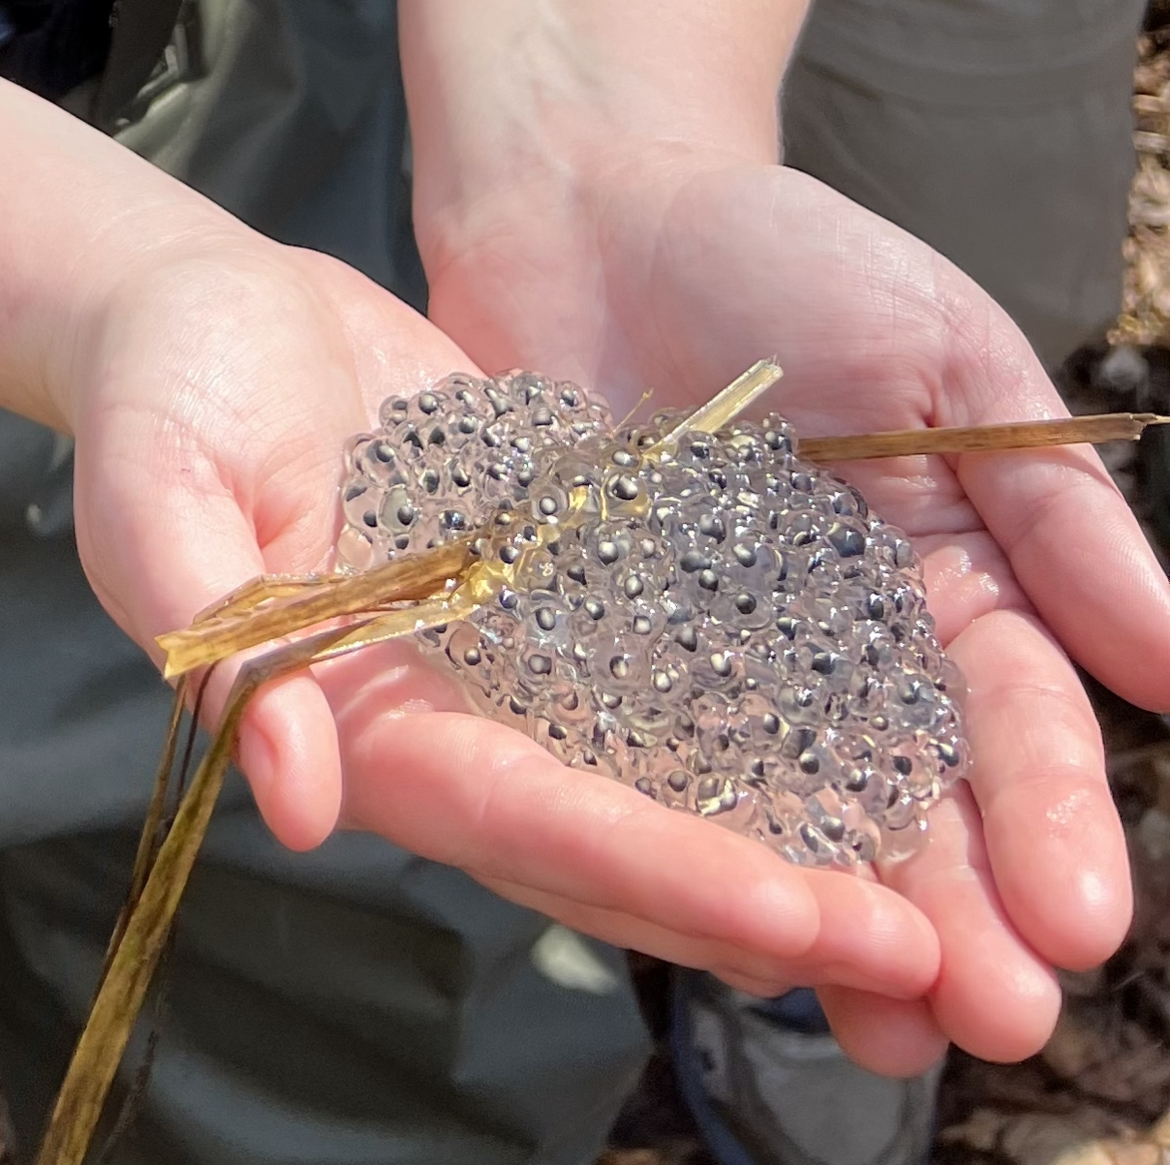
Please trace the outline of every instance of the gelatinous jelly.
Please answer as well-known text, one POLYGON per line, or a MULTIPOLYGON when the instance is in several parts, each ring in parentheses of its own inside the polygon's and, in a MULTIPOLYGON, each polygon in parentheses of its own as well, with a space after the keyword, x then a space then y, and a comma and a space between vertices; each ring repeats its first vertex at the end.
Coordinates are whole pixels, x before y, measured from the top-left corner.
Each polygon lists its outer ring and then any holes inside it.
POLYGON ((577 386, 524 372, 492 379, 453 376, 415 398, 391 398, 382 405, 379 429, 351 441, 342 493, 345 521, 337 552, 342 566, 359 570, 482 528, 481 551, 517 568, 515 580, 466 620, 419 634, 424 647, 449 659, 483 712, 519 728, 568 765, 610 775, 668 806, 711 817, 803 864, 847 864, 890 852, 925 826, 926 812, 968 764, 961 720, 962 680, 935 638, 917 560, 905 535, 872 513, 856 489, 793 454, 793 430, 780 417, 734 422, 719 434, 689 433, 668 456, 653 447, 678 418, 669 414, 616 431, 606 406, 577 386))

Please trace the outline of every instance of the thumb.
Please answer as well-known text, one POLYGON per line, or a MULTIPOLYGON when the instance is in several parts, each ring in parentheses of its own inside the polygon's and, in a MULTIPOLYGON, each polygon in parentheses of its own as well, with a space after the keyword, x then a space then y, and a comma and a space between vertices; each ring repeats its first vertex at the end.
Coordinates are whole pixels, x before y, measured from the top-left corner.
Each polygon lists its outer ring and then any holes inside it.
MULTIPOLYGON (((303 573, 327 567, 338 523, 337 496, 345 440, 368 426, 375 401, 392 392, 410 392, 468 362, 418 315, 353 272, 330 274, 320 263, 262 279, 202 263, 198 273, 172 271, 106 329, 93 369, 93 390, 78 406, 76 483, 79 549, 91 584, 113 617, 159 663, 155 636, 187 625, 196 614, 252 578, 265 573, 303 573), (324 271, 358 307, 344 313, 314 287, 324 271)), ((327 699, 316 680, 308 672, 268 684, 253 698, 241 727, 237 756, 267 824, 281 841, 296 850, 315 846, 334 829, 341 802, 341 774, 336 731, 327 699)), ((241 661, 238 656, 216 668, 207 686, 205 723, 217 724, 241 661)))

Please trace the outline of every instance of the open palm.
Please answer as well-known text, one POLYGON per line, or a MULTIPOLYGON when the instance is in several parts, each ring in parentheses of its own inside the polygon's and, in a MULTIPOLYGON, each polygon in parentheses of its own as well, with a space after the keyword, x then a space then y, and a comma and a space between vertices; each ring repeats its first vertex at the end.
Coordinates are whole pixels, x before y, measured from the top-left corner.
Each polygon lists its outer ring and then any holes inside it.
MULTIPOLYGON (((817 980, 837 1035, 858 1060, 882 1070, 909 1071, 931 1059, 945 1036, 990 1059, 1027 1056, 1048 1036, 1060 1000, 1051 966, 1084 967, 1109 955, 1129 925, 1130 893, 1123 837, 1107 789, 1098 727, 1066 653, 1134 703, 1170 707, 1170 594, 1129 512, 1091 450, 904 459, 841 467, 883 516, 908 530, 925 560, 930 600, 942 638, 969 680, 969 732, 976 761, 968 785, 934 812, 930 844, 911 861, 880 867, 877 877, 929 917, 942 948, 937 979, 925 961, 918 972, 931 983, 923 999, 896 999, 895 977, 867 992, 829 974, 817 980)), ((484 367, 527 366, 582 379, 605 390, 619 413, 652 384, 656 404, 697 401, 759 357, 777 354, 788 374, 770 402, 809 435, 1058 416, 1064 408, 1022 336, 979 289, 928 248, 801 174, 678 144, 604 153, 579 169, 592 177, 567 192, 558 179, 486 193, 457 223, 438 210, 421 238, 432 286, 432 318, 484 367)), ((748 986, 765 993, 799 980, 790 964, 780 962, 748 986)), ((831 873, 808 876, 823 905, 852 880, 831 873)), ((574 920, 589 927, 594 915, 579 910, 574 920)), ((924 944, 903 959, 931 957, 924 944)))
MULTIPOLYGON (((341 819, 348 827, 372 830, 426 857, 459 866, 508 897, 608 940, 716 972, 737 983, 770 991, 778 981, 846 985, 909 1000, 922 996, 938 974, 938 943, 932 926, 913 904, 880 885, 859 879, 817 877, 788 865, 763 847, 689 816, 669 813, 616 782, 567 769, 510 729, 470 715, 453 678, 422 663, 410 644, 388 644, 318 667, 314 675, 289 678, 260 693, 243 725, 238 756, 267 822, 281 840, 298 849, 316 845, 341 819)), ((198 611, 260 572, 306 572, 326 566, 338 525, 337 491, 344 440, 370 424, 384 395, 413 392, 471 361, 436 329, 371 283, 336 262, 221 227, 126 279, 82 355, 90 376, 76 413, 78 525, 81 553, 94 588, 125 629, 150 650, 154 635, 187 624, 198 611)), ((208 719, 217 719, 233 669, 225 666, 213 675, 208 719)))

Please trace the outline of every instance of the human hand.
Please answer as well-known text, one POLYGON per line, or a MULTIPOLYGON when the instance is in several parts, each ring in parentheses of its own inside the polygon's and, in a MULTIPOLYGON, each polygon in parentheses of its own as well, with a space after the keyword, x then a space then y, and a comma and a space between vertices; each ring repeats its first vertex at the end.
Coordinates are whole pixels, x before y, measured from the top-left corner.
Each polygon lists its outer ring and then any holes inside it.
MULTIPOLYGON (((344 440, 372 423, 384 395, 413 392, 454 369, 475 370, 462 352, 393 297, 335 261, 269 243, 131 154, 45 103, 0 82, 0 137, 23 182, 1 188, 0 402, 75 434, 78 543, 91 583, 114 618, 157 660, 154 636, 187 624, 197 612, 258 573, 310 572, 326 565, 340 519, 337 495, 344 440)), ((422 855, 459 866, 509 896, 618 942, 743 979, 760 978, 782 964, 794 978, 878 986, 887 993, 917 997, 935 976, 938 948, 932 928, 914 907, 877 885, 812 881, 753 843, 656 806, 614 782, 563 769, 532 742, 469 714, 451 677, 422 665, 410 644, 388 644, 272 685, 257 697, 243 723, 237 754, 266 820, 282 842, 305 849, 324 838, 338 821, 382 834, 422 855)), ((225 661, 213 674, 205 707, 209 726, 216 722, 238 661, 225 661)))
MULTIPOLYGON (((1019 332, 979 289, 930 249, 805 176, 715 148, 618 137, 577 155, 572 164, 479 183, 465 201, 428 203, 427 174, 420 174, 420 235, 432 288, 432 317, 485 367, 533 366, 602 387, 620 414, 650 384, 656 405, 696 402, 753 360, 776 352, 787 373, 770 402, 808 436, 935 425, 969 425, 1064 414, 1062 403, 1019 332)), ((854 1059, 879 1071, 915 1072, 937 1057, 948 1038, 986 1059, 1017 1059, 1036 1051, 1052 1029, 1060 1001, 1052 966, 1087 967, 1110 955, 1128 928, 1131 904, 1124 840, 1106 783, 1101 743, 1091 708, 1065 652, 1132 702, 1170 707, 1170 668, 1131 663, 1170 659, 1170 592, 1137 526, 1091 449, 904 459, 840 467, 884 517, 908 530, 924 559, 930 602, 941 638, 969 682, 968 728, 975 761, 968 784, 934 810, 928 844, 912 861, 878 864, 875 876, 930 918, 941 945, 941 968, 919 1001, 798 976, 782 960, 752 981, 736 974, 724 978, 764 995, 800 982, 816 984, 835 1031, 854 1059)), ((824 902, 856 881, 832 872, 807 875, 824 902)))
MULTIPOLYGON (((242 231, 190 237, 116 283, 107 305, 80 344, 71 413, 77 438, 77 518, 81 551, 91 580, 106 606, 144 647, 258 572, 306 572, 324 566, 337 529, 337 490, 344 439, 369 425, 384 394, 415 390, 469 361, 423 320, 356 274, 323 257, 277 247, 242 231)), ((617 783, 565 770, 538 747, 497 725, 467 714, 453 678, 422 665, 410 644, 389 644, 266 688, 251 707, 240 736, 239 759, 266 820, 280 839, 298 849, 317 843, 337 822, 379 833, 422 855, 459 866, 507 896, 613 940, 740 977, 759 976, 783 960, 795 977, 871 984, 909 995, 919 994, 935 971, 935 936, 916 910, 880 888, 856 882, 822 902, 816 885, 754 844, 657 807, 617 783), (741 883, 746 889, 729 903, 726 886, 741 883)), ((212 676, 206 719, 215 724, 234 669, 225 665, 212 676)))

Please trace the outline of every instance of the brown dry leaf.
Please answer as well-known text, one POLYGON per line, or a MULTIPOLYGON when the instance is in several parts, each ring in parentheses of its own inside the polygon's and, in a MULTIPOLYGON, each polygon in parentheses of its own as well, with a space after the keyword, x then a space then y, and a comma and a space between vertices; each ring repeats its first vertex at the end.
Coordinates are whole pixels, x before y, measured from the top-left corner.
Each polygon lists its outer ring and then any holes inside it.
POLYGON ((980 1152, 989 1153, 994 1152, 998 1146, 1000 1137, 1010 1117, 991 1108, 976 1108, 963 1123, 951 1125, 942 1129, 938 1136, 939 1142, 945 1144, 959 1144, 980 1152))
MULTIPOLYGON (((1103 1154, 1109 1165, 1163 1165, 1163 1153, 1159 1147, 1147 1141, 1122 1142, 1118 1141, 1107 1141, 1091 1147, 1103 1154)), ((1053 1165, 1082 1165, 1075 1157, 1072 1161, 1058 1161, 1053 1165)))
MULTIPOLYGON (((985 1107, 976 1109, 963 1124, 949 1126, 940 1133, 939 1143, 965 1147, 974 1153, 993 1154, 1006 1158, 1016 1165, 1122 1165, 1113 1155, 1114 1149, 1123 1149, 1127 1154, 1136 1145, 1145 1150, 1146 1145, 1128 1137, 1119 1137, 1115 1122, 1106 1113, 1089 1108, 1074 1114, 1064 1115, 1042 1112, 1006 1112, 985 1107)), ((1123 1165, 1145 1165, 1139 1157, 1123 1165)), ((1150 1165, 1157 1165, 1156 1154, 1150 1165)), ((1155 1154, 1161 1151, 1151 1144, 1155 1154)))
POLYGON ((1046 1064, 1061 1078, 1072 1079, 1081 1075, 1099 1062, 1102 1052, 1100 1036, 1089 1025, 1082 1022, 1066 1008, 1059 1020, 1053 1035, 1041 1054, 1046 1064))
POLYGON ((1081 1120, 1041 1113, 1025 1113, 1012 1118, 1005 1126, 999 1142, 999 1150, 1019 1165, 1109 1165, 1113 1165, 1090 1133, 1086 1133, 1081 1120))
POLYGON ((1115 1159, 1101 1143, 1096 1142, 1076 1147, 1054 1159, 1045 1165, 1117 1165, 1115 1159))
POLYGON ((1151 1141, 1166 1149, 1170 1149, 1170 1112, 1166 1112, 1152 1128, 1149 1135, 1151 1141))
POLYGON ((596 1161, 595 1165, 689 1165, 694 1159, 694 1146, 681 1142, 671 1143, 651 1149, 609 1149, 596 1161))
POLYGON ((1127 267, 1122 300, 1122 311, 1109 340, 1114 343, 1130 343, 1144 346, 1170 342, 1170 208, 1170 54, 1158 51, 1156 39, 1144 35, 1139 41, 1139 63, 1135 72, 1135 127, 1133 141, 1140 158, 1131 191, 1129 207, 1130 235, 1125 247, 1127 267))
POLYGON ((1117 1165, 1166 1165, 1167 1157, 1165 1151, 1155 1144, 1149 1141, 1115 1144, 1108 1147, 1117 1165))

